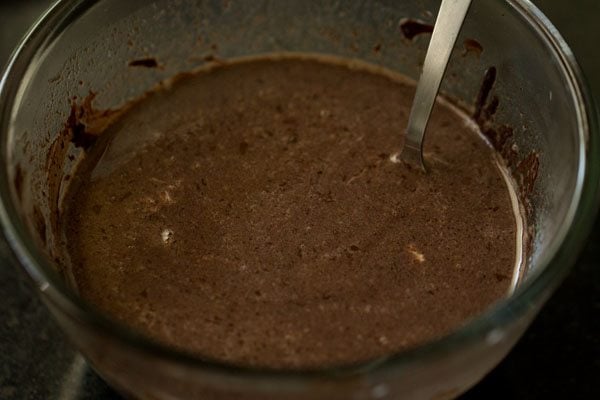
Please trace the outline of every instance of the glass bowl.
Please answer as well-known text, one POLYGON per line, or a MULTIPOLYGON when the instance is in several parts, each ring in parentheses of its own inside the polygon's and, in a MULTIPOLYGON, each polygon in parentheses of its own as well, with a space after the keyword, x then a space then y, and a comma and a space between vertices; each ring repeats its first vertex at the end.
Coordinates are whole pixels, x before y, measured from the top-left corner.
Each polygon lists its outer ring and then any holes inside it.
POLYGON ((528 258, 517 288, 511 295, 449 335, 416 348, 359 365, 298 371, 254 369, 202 359, 165 347, 110 319, 82 300, 72 288, 68 270, 57 268, 54 258, 59 239, 52 228, 57 220, 50 202, 60 200, 66 177, 76 164, 80 151, 68 145, 60 154, 65 158, 58 173, 48 174, 48 156, 69 115, 72 102, 95 92, 94 106, 102 110, 124 104, 177 73, 193 70, 216 58, 226 59, 272 52, 320 53, 363 60, 417 78, 426 47, 428 24, 432 24, 440 2, 432 0, 319 1, 313 0, 268 1, 204 0, 121 1, 115 0, 85 1, 68 0, 56 2, 32 28, 11 59, 0 83, 0 151, 3 165, 0 184, 0 219, 16 262, 28 273, 48 308, 71 341, 104 379, 128 397, 142 399, 381 399, 385 398, 452 399, 476 383, 507 354, 575 261, 591 227, 598 205, 599 153, 598 128, 594 109, 574 57, 551 23, 528 0, 474 1, 465 23, 442 87, 446 96, 470 112, 490 111, 489 103, 499 99, 493 118, 484 122, 492 144, 505 145, 498 134, 511 130, 503 155, 528 196, 528 258), (482 89, 493 74, 495 85, 482 89))

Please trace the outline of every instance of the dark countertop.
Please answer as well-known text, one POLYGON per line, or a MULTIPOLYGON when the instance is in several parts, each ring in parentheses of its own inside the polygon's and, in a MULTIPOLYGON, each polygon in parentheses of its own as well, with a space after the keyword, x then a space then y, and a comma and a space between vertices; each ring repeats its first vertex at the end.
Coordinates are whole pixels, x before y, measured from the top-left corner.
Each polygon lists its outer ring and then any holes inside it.
MULTIPOLYGON (((543 309, 531 327, 506 359, 481 382, 461 398, 465 400, 478 399, 543 399, 554 395, 558 398, 589 399, 600 398, 600 219, 598 219, 587 245, 574 269, 543 309)), ((6 245, 0 240, 0 359, 0 399, 12 400, 57 399, 63 400, 98 399, 121 399, 85 363, 81 357, 65 342, 64 337, 16 266, 6 259, 6 245)), ((587 76, 596 98, 600 99, 600 58, 596 54, 596 48, 600 40, 600 28, 597 24, 597 18, 600 14, 600 2, 596 0, 539 0, 535 1, 560 30, 578 58, 587 76)), ((50 2, 46 0, 0 2, 0 66, 4 63, 13 46, 25 30, 50 2)))

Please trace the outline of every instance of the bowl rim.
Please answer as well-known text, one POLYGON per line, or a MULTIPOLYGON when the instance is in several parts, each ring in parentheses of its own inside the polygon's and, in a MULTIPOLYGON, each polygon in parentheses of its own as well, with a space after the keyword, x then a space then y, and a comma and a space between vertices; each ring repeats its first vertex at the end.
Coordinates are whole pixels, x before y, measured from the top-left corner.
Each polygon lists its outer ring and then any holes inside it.
POLYGON ((402 352, 392 354, 364 363, 334 367, 294 370, 245 367, 220 361, 197 357, 154 341, 114 321, 83 301, 58 278, 50 263, 34 245, 19 218, 9 189, 8 164, 9 159, 7 142, 13 102, 18 93, 18 88, 27 69, 34 61, 40 49, 85 11, 97 4, 101 0, 57 0, 34 24, 13 53, 0 80, 0 156, 5 167, 0 175, 0 220, 3 234, 16 261, 27 273, 47 301, 72 318, 127 347, 157 358, 185 367, 240 377, 271 380, 303 381, 352 375, 365 372, 374 373, 442 356, 486 337, 492 330, 518 318, 534 307, 537 300, 547 298, 562 280, 574 262, 592 228, 599 201, 600 163, 591 162, 590 154, 600 154, 600 134, 595 107, 579 67, 572 52, 556 29, 537 7, 528 0, 509 0, 506 4, 520 14, 525 23, 533 27, 554 53, 567 80, 577 111, 577 120, 580 140, 578 177, 575 190, 565 219, 567 223, 560 228, 558 244, 549 253, 549 260, 543 260, 534 275, 520 286, 513 294, 451 333, 439 339, 402 352))

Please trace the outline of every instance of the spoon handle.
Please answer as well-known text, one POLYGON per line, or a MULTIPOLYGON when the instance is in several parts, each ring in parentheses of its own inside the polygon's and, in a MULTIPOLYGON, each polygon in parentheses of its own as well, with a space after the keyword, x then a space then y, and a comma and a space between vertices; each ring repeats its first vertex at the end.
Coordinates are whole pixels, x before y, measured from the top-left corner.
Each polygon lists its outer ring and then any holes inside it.
POLYGON ((451 53, 472 0, 442 0, 424 62, 422 71, 417 86, 407 126, 405 140, 401 155, 402 160, 425 170, 422 152, 425 130, 451 53))

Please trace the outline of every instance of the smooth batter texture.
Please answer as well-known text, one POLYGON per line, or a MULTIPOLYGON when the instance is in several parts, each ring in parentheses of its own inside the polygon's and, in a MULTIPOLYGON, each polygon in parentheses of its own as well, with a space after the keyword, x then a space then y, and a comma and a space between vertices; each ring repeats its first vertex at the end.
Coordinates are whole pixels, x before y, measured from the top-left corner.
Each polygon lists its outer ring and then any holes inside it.
POLYGON ((61 222, 80 295, 108 314, 157 340, 207 358, 241 365, 288 369, 322 367, 359 362, 406 349, 445 335, 507 294, 515 265, 516 225, 508 189, 494 160, 493 152, 464 116, 447 106, 436 105, 425 145, 427 175, 389 160, 400 147, 415 86, 369 69, 307 57, 233 61, 177 80, 170 88, 151 93, 105 131, 72 181, 61 222))

